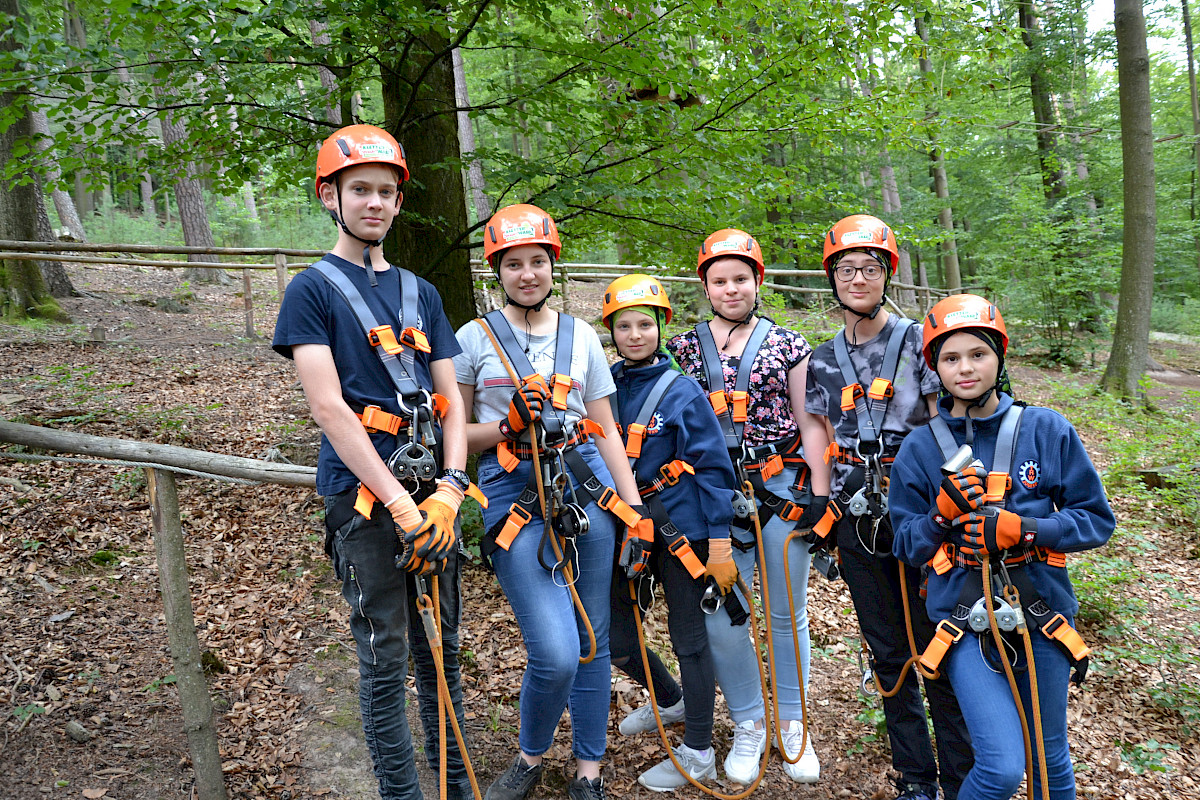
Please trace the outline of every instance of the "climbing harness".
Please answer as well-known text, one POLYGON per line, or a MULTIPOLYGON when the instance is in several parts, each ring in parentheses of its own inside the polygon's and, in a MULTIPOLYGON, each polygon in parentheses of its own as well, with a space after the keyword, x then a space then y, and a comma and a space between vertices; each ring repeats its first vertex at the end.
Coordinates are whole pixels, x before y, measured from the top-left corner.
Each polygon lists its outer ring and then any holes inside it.
MULTIPOLYGON (((530 440, 527 448, 505 440, 496 447, 499 465, 510 473, 523 459, 532 461, 529 480, 506 516, 485 533, 480 552, 486 560, 498 549, 508 550, 516 536, 536 515, 544 520, 543 539, 539 546, 539 562, 551 573, 556 584, 569 588, 576 609, 588 630, 591 651, 580 663, 589 663, 596 653, 595 635, 573 584, 578 570, 576 540, 588 532, 589 522, 574 482, 599 507, 616 515, 626 526, 638 523, 640 516, 596 476, 576 447, 594 436, 604 437, 602 426, 584 417, 571 428, 564 425, 567 397, 573 385, 570 370, 575 318, 559 313, 553 374, 550 380, 551 408, 544 410, 537 423, 528 428, 530 440), (554 556, 553 564, 544 556, 547 543, 554 556)), ((501 311, 494 311, 477 320, 487 335, 516 388, 524 384, 518 369, 528 378, 537 374, 518 342, 508 321, 501 311)))
MULTIPOLYGON (((1039 694, 1029 621, 1058 647, 1073 667, 1072 682, 1080 685, 1086 677, 1090 649, 1061 613, 1054 612, 1038 593, 1026 565, 1041 560, 1053 567, 1066 567, 1065 554, 1035 545, 1020 545, 994 555, 986 552, 964 552, 945 542, 929 564, 939 576, 955 568, 969 570, 951 617, 939 622, 933 639, 920 660, 924 665, 937 669, 951 646, 961 641, 969 630, 976 635, 986 663, 1006 675, 1020 721, 1026 754, 1027 798, 1033 800, 1033 761, 1035 745, 1042 779, 1041 792, 1043 800, 1049 799, 1039 694), (1027 670, 1034 722, 1033 739, 1014 673, 1027 670), (1019 653, 1005 635, 1018 637, 1023 645, 1024 663, 1018 663, 1019 653), (1000 574, 993 572, 993 560, 1000 574)), ((985 502, 1003 508, 1012 485, 1011 474, 1024 406, 1013 404, 1001 420, 992 467, 987 476, 985 502)), ((951 475, 970 462, 982 466, 973 456, 969 445, 957 447, 945 420, 936 416, 931 422, 932 432, 946 461, 941 472, 951 475)))

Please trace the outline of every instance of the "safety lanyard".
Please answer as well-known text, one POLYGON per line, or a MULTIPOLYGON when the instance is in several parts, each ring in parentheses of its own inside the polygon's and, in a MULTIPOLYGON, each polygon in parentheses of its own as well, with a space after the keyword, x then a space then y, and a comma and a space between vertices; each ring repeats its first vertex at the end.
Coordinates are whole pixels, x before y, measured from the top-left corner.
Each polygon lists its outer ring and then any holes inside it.
POLYGON ((695 330, 700 347, 701 360, 711 401, 720 394, 721 399, 713 404, 724 433, 727 447, 732 455, 736 453, 735 460, 740 463, 742 437, 748 413, 749 396, 748 391, 753 365, 759 350, 775 324, 764 317, 759 319, 744 348, 735 379, 735 388, 732 394, 726 393, 722 363, 709 323, 705 322, 696 326, 695 330))
MULTIPOLYGON (((574 317, 560 312, 556 333, 554 363, 554 373, 551 378, 552 404, 560 412, 566 410, 566 396, 573 384, 570 371, 574 339, 574 317)), ((524 350, 517 341, 512 326, 500 310, 493 310, 484 317, 508 359, 521 378, 528 377, 536 373, 524 350)), ((541 420, 546 434, 553 440, 562 434, 564 425, 564 414, 543 414, 541 420)))
MULTIPOLYGON (((379 323, 371 309, 351 280, 340 269, 330 262, 322 259, 310 267, 329 282, 351 309, 388 374, 401 401, 401 407, 411 411, 421 398, 422 390, 413 376, 415 369, 415 355, 418 348, 397 343, 392 333, 391 340, 385 335, 381 336, 382 329, 391 327, 379 323)), ((408 270, 394 267, 400 287, 401 300, 399 314, 399 324, 402 338, 409 329, 408 315, 418 308, 418 285, 416 276, 408 270)))
POLYGON ((882 451, 882 428, 889 402, 893 394, 893 385, 898 369, 900 355, 908 329, 915 321, 905 318, 898 318, 888 340, 879 376, 865 390, 860 382, 851 359, 844 329, 834 337, 834 353, 845 383, 842 399, 843 414, 854 409, 858 431, 858 455, 880 455, 882 451))

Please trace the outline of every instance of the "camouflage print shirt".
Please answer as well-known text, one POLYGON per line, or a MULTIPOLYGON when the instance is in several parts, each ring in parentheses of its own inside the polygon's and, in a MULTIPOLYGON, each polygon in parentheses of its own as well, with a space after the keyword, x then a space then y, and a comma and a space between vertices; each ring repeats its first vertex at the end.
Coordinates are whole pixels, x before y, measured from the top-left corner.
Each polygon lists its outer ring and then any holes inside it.
MULTIPOLYGON (((893 384, 894 393, 887 407, 882 426, 882 436, 885 454, 894 456, 906 434, 927 422, 930 417, 925 395, 934 394, 942 387, 937 374, 927 366, 922 355, 922 331, 920 323, 908 328, 893 384)), ((806 411, 828 418, 840 446, 853 452, 859 438, 857 416, 853 411, 843 412, 841 408, 841 393, 845 383, 834 350, 834 342, 830 340, 818 346, 809 361, 807 384, 806 411)), ((866 391, 882 368, 886 347, 899 318, 892 315, 878 335, 859 345, 848 344, 849 355, 856 375, 866 391)), ((831 491, 837 493, 851 469, 850 465, 834 463, 831 478, 831 491)))

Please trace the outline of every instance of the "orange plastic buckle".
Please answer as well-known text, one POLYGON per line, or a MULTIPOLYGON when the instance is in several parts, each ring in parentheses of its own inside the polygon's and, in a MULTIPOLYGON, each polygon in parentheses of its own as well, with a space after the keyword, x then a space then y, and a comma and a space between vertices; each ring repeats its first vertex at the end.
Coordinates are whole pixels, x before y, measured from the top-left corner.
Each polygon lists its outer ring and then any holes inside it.
POLYGON ((695 475, 694 470, 692 466, 686 462, 677 459, 662 466, 659 471, 663 482, 665 486, 673 486, 677 484, 680 477, 684 472, 695 475))
POLYGON ((782 472, 784 468, 784 463, 782 457, 778 454, 772 454, 760 467, 761 478, 765 481, 782 472))
POLYGON ((607 438, 606 434, 602 426, 589 418, 581 418, 575 425, 576 431, 586 437, 594 436, 603 439, 607 438))
POLYGON ((823 515, 812 530, 822 539, 827 538, 832 531, 833 527, 842 517, 842 513, 836 502, 829 502, 823 515))
POLYGON ((891 381, 885 378, 877 377, 872 381, 867 395, 873 400, 881 400, 890 399, 893 395, 893 386, 891 381))
POLYGON ((600 507, 613 513, 628 527, 634 527, 641 518, 611 487, 606 487, 597 503, 600 507))
POLYGON ((482 508, 487 508, 489 503, 488 498, 474 482, 470 482, 468 488, 465 494, 477 501, 482 508))
POLYGON ((933 638, 919 659, 920 664, 931 672, 936 672, 946 653, 952 645, 956 643, 963 637, 964 633, 961 629, 946 620, 942 620, 938 624, 933 638))
POLYGON ((497 545, 507 551, 518 533, 532 518, 532 514, 515 502, 510 508, 509 515, 504 526, 496 538, 497 545))
POLYGON ((643 442, 645 438, 646 426, 639 423, 632 423, 628 428, 626 445, 625 449, 626 455, 630 458, 639 458, 643 442))
POLYGON ((843 387, 841 395, 841 410, 846 411, 853 410, 856 406, 857 400, 864 394, 860 384, 856 383, 843 387))
POLYGON ((829 464, 831 460, 835 460, 839 457, 841 448, 839 444, 835 441, 831 441, 827 447, 823 455, 823 460, 825 464, 829 464))
POLYGON ((704 575, 705 571, 704 565, 699 561, 686 537, 681 536, 667 548, 683 564, 693 579, 698 579, 704 575))
POLYGON ((434 392, 431 396, 431 401, 434 414, 439 420, 444 418, 450 406, 450 401, 447 397, 434 392))
POLYGON ((401 344, 416 350, 427 354, 431 353, 431 348, 426 335, 423 331, 411 326, 404 329, 401 334, 400 341, 401 344))
POLYGON ((1059 551, 1045 549, 1044 552, 1046 562, 1049 566, 1066 568, 1067 560, 1066 554, 1059 551))
POLYGON ((497 452, 498 462, 505 471, 510 473, 519 465, 520 459, 513 453, 511 443, 506 441, 501 442, 497 445, 497 452))
POLYGON ((360 514, 365 518, 370 519, 373 507, 376 501, 374 494, 364 485, 360 485, 354 506, 354 510, 360 514))
POLYGON ((555 408, 559 410, 565 410, 567 407, 567 398, 572 387, 573 383, 571 376, 558 373, 554 373, 551 377, 549 384, 552 391, 552 403, 555 408))
POLYGON ((384 432, 394 435, 407 423, 404 419, 383 410, 376 404, 365 407, 360 417, 364 427, 373 431, 384 432))
POLYGON ((401 352, 403 348, 401 344, 397 341, 394 331, 390 325, 382 325, 372 328, 368 333, 368 340, 371 345, 375 347, 382 347, 387 354, 395 355, 401 352))
POLYGON ((713 409, 715 414, 719 417, 728 411, 728 400, 723 389, 709 393, 709 402, 713 409))
POLYGON ((734 422, 741 423, 745 423, 748 417, 748 407, 749 393, 746 391, 735 391, 727 393, 730 402, 732 406, 732 418, 734 422))
POLYGON ((943 543, 930 561, 930 565, 938 575, 943 575, 954 567, 953 546, 948 543, 943 543))
POLYGON ((985 486, 985 498, 987 502, 998 502, 1004 499, 1004 498, 1012 486, 1011 477, 1008 473, 1002 472, 989 472, 987 478, 985 486))
POLYGON ((1054 617, 1042 628, 1042 632, 1049 638, 1054 640, 1066 647, 1076 661, 1081 660, 1091 654, 1091 650, 1076 631, 1068 624, 1062 614, 1056 613, 1054 617))
POLYGON ((798 520, 803 513, 804 508, 795 504, 794 502, 789 500, 785 502, 778 515, 782 519, 793 522, 798 520))

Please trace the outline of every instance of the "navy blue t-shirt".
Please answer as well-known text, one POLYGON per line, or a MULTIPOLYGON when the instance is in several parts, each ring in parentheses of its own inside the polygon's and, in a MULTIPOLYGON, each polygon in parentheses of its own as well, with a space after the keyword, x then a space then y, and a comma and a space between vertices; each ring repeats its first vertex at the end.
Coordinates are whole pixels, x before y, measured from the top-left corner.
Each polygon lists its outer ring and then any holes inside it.
MULTIPOLYGON (((330 347, 340 380, 343 398, 355 412, 371 404, 394 414, 400 413, 395 390, 388 375, 350 307, 329 282, 315 270, 305 269, 289 283, 279 312, 272 348, 284 357, 292 358, 292 347, 301 344, 321 344, 330 347)), ((417 313, 408 312, 406 323, 426 333, 432 353, 417 353, 414 378, 420 386, 432 392, 433 388, 429 365, 431 361, 452 358, 461 352, 435 287, 418 277, 419 296, 417 313)), ((393 267, 384 272, 376 272, 377 287, 371 286, 365 269, 330 253, 325 258, 350 278, 374 313, 378 324, 390 324, 400 334, 400 284, 398 270, 393 267)), ((322 435, 317 477, 317 490, 322 495, 330 495, 355 487, 359 481, 340 460, 326 437, 322 435)), ((396 437, 385 433, 373 433, 371 438, 382 459, 390 456, 397 446, 396 437)))

